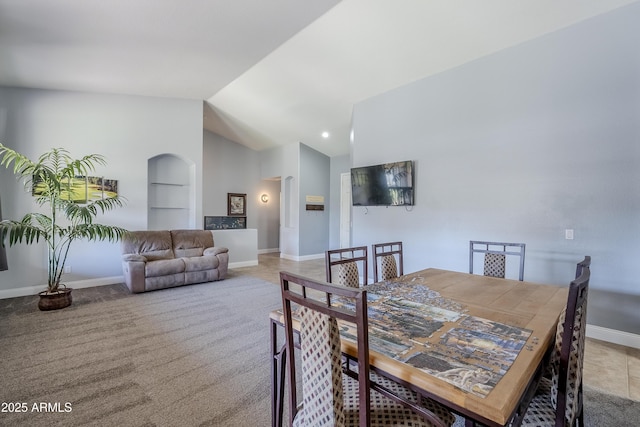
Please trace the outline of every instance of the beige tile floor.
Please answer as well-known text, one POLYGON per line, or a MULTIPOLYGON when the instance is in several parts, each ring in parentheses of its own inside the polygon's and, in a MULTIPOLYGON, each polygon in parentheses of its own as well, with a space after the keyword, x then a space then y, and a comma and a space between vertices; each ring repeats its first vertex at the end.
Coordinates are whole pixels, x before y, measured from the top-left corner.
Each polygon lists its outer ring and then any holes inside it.
MULTIPOLYGON (((584 378, 585 386, 595 388, 607 393, 635 400, 640 402, 640 349, 635 349, 588 338, 585 349, 584 378)), ((325 268, 323 259, 298 262, 279 258, 279 252, 259 255, 259 266, 233 269, 231 274, 235 272, 255 276, 276 284, 279 283, 279 271, 285 270, 321 280, 325 280, 325 268)))

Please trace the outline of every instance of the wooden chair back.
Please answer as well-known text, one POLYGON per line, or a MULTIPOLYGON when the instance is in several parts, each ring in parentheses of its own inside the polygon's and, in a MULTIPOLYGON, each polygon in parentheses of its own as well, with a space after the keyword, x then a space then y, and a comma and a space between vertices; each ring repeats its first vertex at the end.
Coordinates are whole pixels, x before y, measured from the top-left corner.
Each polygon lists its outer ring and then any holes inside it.
POLYGON ((374 274, 374 282, 391 279, 403 275, 403 249, 402 242, 397 242, 381 243, 372 245, 373 258, 374 262, 373 270, 374 274))
POLYGON ((577 264, 581 270, 580 276, 573 280, 570 285, 566 311, 563 318, 559 321, 556 340, 557 344, 551 360, 552 378, 552 385, 551 400, 556 403, 556 426, 574 425, 576 418, 582 419, 583 396, 582 389, 582 375, 586 332, 587 300, 590 277, 590 257, 586 257, 586 262, 577 264), (562 340, 557 340, 559 335, 562 340))
POLYGON ((518 279, 522 282, 524 278, 525 244, 521 243, 492 242, 482 241, 470 241, 469 252, 469 273, 473 275, 474 267, 474 254, 479 253, 484 253, 484 275, 487 276, 505 278, 506 272, 506 256, 515 256, 519 257, 519 270, 518 279))
POLYGON ((582 273, 582 272, 585 267, 590 268, 591 260, 591 256, 585 256, 585 258, 581 261, 577 263, 576 268, 576 272, 575 277, 576 279, 580 277, 582 273))
MULTIPOLYGON (((359 427, 368 426, 371 407, 370 392, 370 376, 366 290, 334 285, 318 281, 288 272, 280 272, 280 279, 283 304, 288 381, 289 397, 289 418, 291 426, 298 412, 305 409, 299 406, 296 387, 296 374, 294 328, 293 323, 295 319, 293 305, 297 306, 296 310, 308 310, 322 315, 323 321, 334 322, 338 319, 355 324, 357 337, 358 369, 359 427), (353 310, 336 307, 331 304, 332 296, 352 305, 353 310)), ((303 402, 309 408, 329 405, 340 412, 341 402, 320 402, 314 402, 316 395, 303 395, 303 402)), ((305 363, 311 364, 315 363, 302 354, 302 387, 305 391, 307 376, 305 363)), ((300 323, 300 345, 304 353, 305 341, 313 339, 303 332, 306 328, 300 323)), ((337 369, 341 372, 341 359, 334 357, 330 363, 337 363, 337 369)), ((340 413, 334 413, 334 419, 341 419, 340 413)), ((336 366, 324 366, 328 370, 335 370, 336 366)), ((342 383, 331 386, 342 389, 342 383)), ((336 352, 340 352, 339 344, 336 352)), ((317 365, 310 368, 317 369, 317 365)))
POLYGON ((366 246, 352 247, 325 251, 326 282, 346 286, 357 287, 368 284, 368 254, 366 246))

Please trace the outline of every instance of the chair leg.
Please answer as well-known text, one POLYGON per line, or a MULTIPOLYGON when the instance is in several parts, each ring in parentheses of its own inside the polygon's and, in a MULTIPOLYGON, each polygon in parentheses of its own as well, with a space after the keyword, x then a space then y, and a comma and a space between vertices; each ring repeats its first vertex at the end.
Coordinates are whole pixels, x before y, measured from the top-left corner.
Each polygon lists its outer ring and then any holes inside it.
POLYGON ((574 421, 574 425, 579 425, 580 427, 584 427, 583 406, 583 399, 584 397, 582 383, 580 383, 578 393, 578 405, 579 405, 577 409, 576 419, 574 421))
POLYGON ((277 408, 276 423, 276 427, 282 427, 283 422, 283 418, 285 383, 286 356, 286 348, 287 347, 283 346, 281 352, 278 357, 279 357, 280 371, 278 380, 279 382, 279 390, 276 404, 277 408))
POLYGON ((577 418, 576 416, 578 426, 581 427, 585 427, 584 420, 584 415, 583 408, 581 405, 578 409, 577 418))
POLYGON ((277 344, 277 329, 279 326, 276 321, 271 320, 271 341, 272 363, 271 371, 272 377, 272 405, 271 409, 272 415, 272 427, 282 427, 283 421, 284 391, 286 360, 286 347, 284 344, 278 351, 277 344))

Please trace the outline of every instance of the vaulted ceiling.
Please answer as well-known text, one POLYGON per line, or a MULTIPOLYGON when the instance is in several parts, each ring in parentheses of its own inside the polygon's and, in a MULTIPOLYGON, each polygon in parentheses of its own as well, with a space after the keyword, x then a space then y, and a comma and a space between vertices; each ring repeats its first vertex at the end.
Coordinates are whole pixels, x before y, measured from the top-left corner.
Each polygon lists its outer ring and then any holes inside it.
POLYGON ((0 0, 0 85, 9 86, 195 99, 204 101, 203 127, 256 150, 300 141, 330 156, 348 154, 352 107, 356 103, 392 89, 557 30, 638 0, 469 0, 447 1, 425 0, 224 0, 121 0, 99 1, 73 0, 0 0), (322 138, 321 132, 329 132, 329 138, 322 138))

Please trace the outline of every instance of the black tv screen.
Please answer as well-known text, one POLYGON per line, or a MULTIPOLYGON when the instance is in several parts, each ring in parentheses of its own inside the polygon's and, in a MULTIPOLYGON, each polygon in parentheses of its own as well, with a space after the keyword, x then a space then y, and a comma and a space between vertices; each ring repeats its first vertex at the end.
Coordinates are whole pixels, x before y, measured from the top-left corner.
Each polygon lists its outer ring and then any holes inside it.
POLYGON ((351 168, 352 206, 401 206, 414 205, 414 184, 413 161, 401 161, 403 162, 388 163, 370 166, 351 168))

